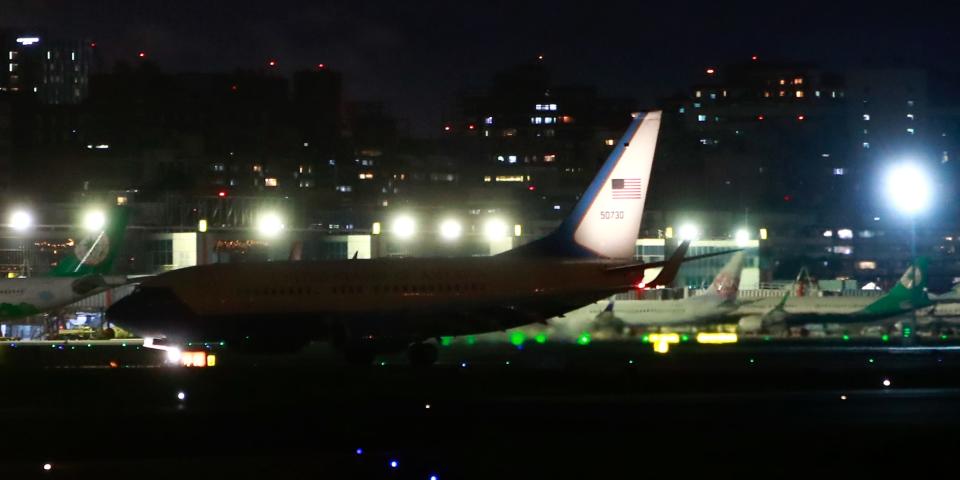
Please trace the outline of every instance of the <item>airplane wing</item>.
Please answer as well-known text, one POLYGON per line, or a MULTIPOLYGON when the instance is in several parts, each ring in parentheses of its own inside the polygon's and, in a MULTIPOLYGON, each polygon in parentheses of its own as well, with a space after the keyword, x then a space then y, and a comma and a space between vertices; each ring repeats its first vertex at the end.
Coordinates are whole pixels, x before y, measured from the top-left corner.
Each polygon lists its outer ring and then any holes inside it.
POLYGON ((667 268, 673 266, 675 262, 683 263, 696 260, 728 254, 737 252, 743 249, 735 249, 687 257, 677 260, 672 257, 667 260, 655 262, 644 262, 621 265, 607 268, 607 271, 614 272, 620 271, 641 270, 662 267, 667 268))

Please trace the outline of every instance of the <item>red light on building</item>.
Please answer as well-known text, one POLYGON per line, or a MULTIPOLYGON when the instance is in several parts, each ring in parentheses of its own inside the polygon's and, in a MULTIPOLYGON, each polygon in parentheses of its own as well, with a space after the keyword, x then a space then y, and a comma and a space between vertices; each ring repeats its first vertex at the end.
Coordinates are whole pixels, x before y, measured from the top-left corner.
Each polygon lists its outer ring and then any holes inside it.
POLYGON ((537 57, 538 61, 542 61, 544 59, 544 55, 543 54, 539 54, 537 57))
POLYGON ((219 198, 224 198, 227 196, 227 192, 224 190, 220 190, 217 194, 219 198))
POLYGON ((537 188, 533 185, 529 185, 528 188, 529 191, 535 191, 536 189, 537 188))
POLYGON ((715 74, 716 72, 716 70, 715 69, 711 67, 706 69, 706 74, 711 75, 715 74))
POLYGON ((233 85, 231 85, 230 90, 236 92, 238 90, 238 86, 235 84, 233 85))
POLYGON ((88 45, 92 48, 96 48, 96 42, 92 42, 88 45))
POLYGON ((789 202, 792 201, 792 196, 790 195, 784 195, 783 199, 785 202, 789 202))
POLYGON ((138 52, 137 56, 142 59, 146 57, 146 53, 142 51, 141 51, 139 52, 138 52))
POLYGON ((450 132, 452 129, 453 128, 449 125, 445 125, 443 128, 443 131, 446 132, 450 132))
POLYGON ((752 61, 758 61, 758 56, 756 55, 752 55, 751 58, 752 61))
POLYGON ((804 121, 806 117, 805 116, 805 115, 800 114, 802 115, 798 115, 797 118, 798 121, 804 121))
POLYGON ((470 130, 474 130, 476 129, 476 125, 474 124, 468 124, 467 128, 470 130))
POLYGON ((273 67, 274 67, 277 65, 277 61, 272 59, 268 61, 268 66, 273 67))
POLYGON ((317 66, 318 69, 325 69, 325 64, 323 63, 319 63, 317 66))
POLYGON ((761 114, 757 116, 757 120, 759 121, 763 121, 765 118, 766 117, 762 114, 761 114))

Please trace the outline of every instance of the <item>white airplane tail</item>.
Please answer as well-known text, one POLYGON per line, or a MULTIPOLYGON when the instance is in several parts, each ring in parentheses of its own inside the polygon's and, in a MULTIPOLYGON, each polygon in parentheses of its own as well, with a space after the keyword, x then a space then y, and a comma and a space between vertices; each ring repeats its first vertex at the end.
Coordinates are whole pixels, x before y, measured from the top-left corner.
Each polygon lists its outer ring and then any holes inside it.
POLYGON ((739 286, 745 255, 742 251, 734 254, 728 262, 717 275, 709 287, 705 295, 713 295, 718 296, 725 301, 733 301, 737 298, 739 286))
POLYGON ((638 113, 571 213, 555 232, 546 237, 505 253, 509 255, 603 258, 632 258, 641 222, 660 125, 661 111, 638 113))

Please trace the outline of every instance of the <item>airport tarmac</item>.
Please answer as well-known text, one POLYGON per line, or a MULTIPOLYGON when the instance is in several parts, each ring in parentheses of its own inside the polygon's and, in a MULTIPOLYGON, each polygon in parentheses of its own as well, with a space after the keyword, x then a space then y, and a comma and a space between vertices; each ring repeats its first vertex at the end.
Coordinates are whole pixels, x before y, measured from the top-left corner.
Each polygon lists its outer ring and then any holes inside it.
POLYGON ((1 348, 3 446, 0 450, 0 475, 7 478, 282 478, 616 478, 658 474, 708 473, 724 476, 765 476, 803 472, 832 474, 909 466, 917 473, 948 459, 960 444, 960 349, 948 344, 899 346, 869 343, 751 341, 732 345, 679 344, 664 356, 641 342, 529 343, 520 348, 505 342, 467 344, 459 341, 441 349, 440 363, 431 369, 411 369, 400 356, 386 357, 372 367, 350 367, 327 348, 315 347, 300 355, 252 356, 232 354, 228 346, 210 345, 218 356, 218 367, 201 369, 164 367, 160 353, 115 345, 18 346, 1 348))

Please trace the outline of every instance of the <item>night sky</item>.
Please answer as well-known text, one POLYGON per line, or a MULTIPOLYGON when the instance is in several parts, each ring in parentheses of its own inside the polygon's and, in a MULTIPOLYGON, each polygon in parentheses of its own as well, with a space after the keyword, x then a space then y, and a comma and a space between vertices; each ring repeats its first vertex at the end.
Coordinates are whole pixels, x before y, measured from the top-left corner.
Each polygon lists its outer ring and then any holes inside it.
POLYGON ((705 66, 745 60, 754 53, 763 59, 809 62, 835 69, 850 65, 885 66, 919 66, 955 73, 960 70, 960 36, 955 28, 960 7, 943 7, 914 2, 887 9, 879 2, 865 2, 860 6, 821 2, 765 2, 727 6, 727 2, 659 2, 654 7, 640 0, 628 2, 498 2, 490 1, 460 2, 267 1, 247 3, 229 2, 118 0, 94 1, 0 0, 0 27, 42 27, 55 37, 94 39, 109 65, 121 58, 132 60, 140 49, 167 71, 222 71, 263 66, 269 58, 276 58, 283 73, 322 63, 344 72, 348 99, 384 100, 398 117, 410 120, 414 133, 434 132, 443 114, 455 110, 455 92, 465 87, 486 87, 493 71, 543 55, 560 82, 596 84, 604 95, 636 97, 644 105, 695 82, 705 66))

